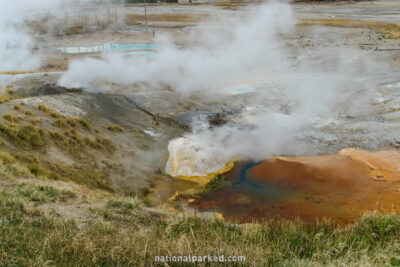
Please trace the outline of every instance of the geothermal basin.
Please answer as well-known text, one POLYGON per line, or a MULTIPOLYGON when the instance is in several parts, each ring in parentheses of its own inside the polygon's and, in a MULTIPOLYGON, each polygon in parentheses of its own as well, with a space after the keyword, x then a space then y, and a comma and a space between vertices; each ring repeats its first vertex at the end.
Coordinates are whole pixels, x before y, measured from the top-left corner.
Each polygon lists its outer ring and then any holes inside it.
POLYGON ((277 157, 259 162, 238 162, 232 170, 221 176, 228 184, 192 201, 191 206, 203 211, 213 211, 222 213, 226 218, 242 222, 279 218, 284 219, 294 219, 299 218, 307 222, 314 222, 324 219, 330 219, 341 224, 349 224, 367 212, 377 211, 387 213, 398 211, 400 203, 400 177, 398 166, 400 155, 396 150, 375 152, 355 149, 346 149, 337 154, 327 155, 299 157, 277 157))

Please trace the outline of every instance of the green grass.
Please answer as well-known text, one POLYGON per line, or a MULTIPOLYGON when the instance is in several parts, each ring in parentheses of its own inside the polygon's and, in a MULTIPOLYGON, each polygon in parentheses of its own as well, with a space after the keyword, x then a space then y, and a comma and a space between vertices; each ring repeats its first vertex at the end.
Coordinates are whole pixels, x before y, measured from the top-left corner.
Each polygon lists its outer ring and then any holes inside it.
POLYGON ((100 189, 111 192, 116 191, 111 181, 107 170, 98 170, 95 168, 90 166, 76 165, 78 164, 69 165, 45 163, 41 168, 50 174, 55 174, 61 179, 67 181, 72 181, 82 185, 86 185, 91 188, 95 188, 100 189))
POLYGON ((28 125, 27 126, 10 123, 4 123, 0 122, 0 133, 1 133, 14 144, 27 148, 39 149, 44 147, 45 143, 43 139, 43 132, 41 129, 34 126, 28 125))
POLYGON ((53 202, 58 201, 65 202, 67 199, 76 197, 73 192, 66 190, 61 191, 51 186, 33 186, 26 183, 22 183, 17 186, 16 193, 17 196, 25 197, 27 200, 35 202, 53 202))
MULTIPOLYGON (((0 264, 6 266, 42 266, 46 265, 57 266, 146 266, 154 264, 154 256, 159 255, 242 255, 246 257, 245 265, 260 266, 292 266, 351 265, 398 266, 400 262, 400 216, 372 214, 362 219, 353 226, 341 229, 329 222, 321 222, 315 225, 305 224, 299 221, 272 221, 264 223, 244 225, 229 224, 216 220, 190 216, 180 216, 155 213, 149 210, 138 199, 122 200, 110 200, 103 207, 89 209, 95 217, 88 226, 78 228, 76 221, 45 215, 39 210, 29 210, 26 205, 31 202, 56 201, 62 191, 48 187, 34 187, 23 184, 12 190, 0 190, 0 264)), ((239 263, 231 263, 224 266, 239 266, 239 263)))

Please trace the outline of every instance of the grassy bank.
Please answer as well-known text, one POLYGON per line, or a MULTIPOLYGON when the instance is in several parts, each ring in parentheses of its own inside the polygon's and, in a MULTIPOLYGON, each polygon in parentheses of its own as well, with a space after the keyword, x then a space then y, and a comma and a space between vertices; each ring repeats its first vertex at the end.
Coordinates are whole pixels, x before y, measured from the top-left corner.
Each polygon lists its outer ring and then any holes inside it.
POLYGON ((335 265, 373 265, 380 266, 389 265, 398 266, 400 262, 400 215, 370 215, 362 219, 353 226, 341 229, 329 222, 322 222, 316 225, 308 225, 298 221, 272 221, 261 224, 235 225, 212 219, 202 218, 190 215, 183 216, 158 209, 149 209, 140 199, 111 196, 90 199, 90 193, 83 194, 48 186, 40 186, 27 183, 17 183, 0 180, 2 187, 0 193, 0 266, 120 266, 133 265, 144 266, 154 263, 155 255, 242 255, 246 257, 245 265, 264 266, 310 266, 330 264, 335 265), (88 208, 82 211, 89 216, 84 221, 78 216, 59 215, 59 211, 68 207, 80 207, 84 205, 88 208))

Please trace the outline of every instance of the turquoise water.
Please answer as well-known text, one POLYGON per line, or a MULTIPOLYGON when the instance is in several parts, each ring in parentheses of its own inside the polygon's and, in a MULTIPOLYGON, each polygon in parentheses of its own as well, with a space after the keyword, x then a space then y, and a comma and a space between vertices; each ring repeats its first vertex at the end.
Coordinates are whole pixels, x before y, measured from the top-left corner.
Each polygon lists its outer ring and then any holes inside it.
MULTIPOLYGON (((59 48, 59 50, 63 53, 72 54, 89 53, 112 52, 128 51, 141 52, 147 52, 145 51, 133 51, 136 50, 156 50, 158 49, 158 45, 153 43, 145 43, 125 44, 105 43, 105 44, 97 46, 89 47, 75 47, 59 48)), ((149 56, 150 56, 150 54, 144 53, 140 55, 149 56)), ((152 56, 154 52, 151 52, 151 57, 152 56)), ((139 54, 141 53, 136 53, 139 54)))

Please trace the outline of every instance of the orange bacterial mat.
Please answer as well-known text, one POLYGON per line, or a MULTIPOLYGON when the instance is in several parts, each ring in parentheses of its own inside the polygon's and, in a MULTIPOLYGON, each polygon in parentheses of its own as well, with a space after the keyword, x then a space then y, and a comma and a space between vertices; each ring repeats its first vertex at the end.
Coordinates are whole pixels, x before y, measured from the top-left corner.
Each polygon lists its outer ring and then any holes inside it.
POLYGON ((343 224, 351 223, 366 212, 377 211, 386 213, 399 211, 400 203, 400 153, 396 151, 368 151, 356 149, 346 149, 337 154, 329 155, 294 157, 277 157, 259 162, 238 162, 234 168, 223 176, 229 183, 228 185, 193 201, 190 205, 204 211, 217 211, 222 213, 225 217, 237 220, 242 222, 278 218, 293 219, 297 217, 308 222, 314 222, 318 219, 328 218, 343 224))

